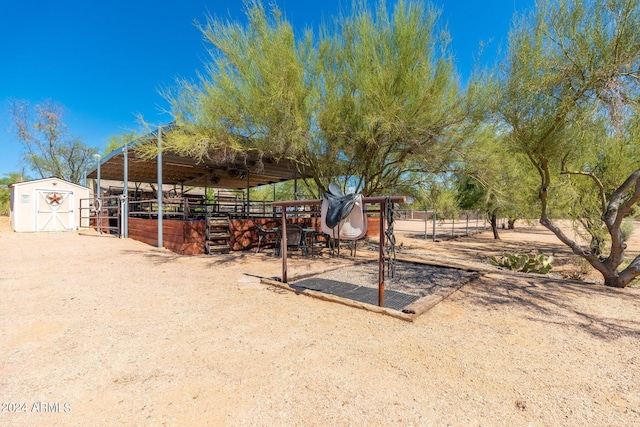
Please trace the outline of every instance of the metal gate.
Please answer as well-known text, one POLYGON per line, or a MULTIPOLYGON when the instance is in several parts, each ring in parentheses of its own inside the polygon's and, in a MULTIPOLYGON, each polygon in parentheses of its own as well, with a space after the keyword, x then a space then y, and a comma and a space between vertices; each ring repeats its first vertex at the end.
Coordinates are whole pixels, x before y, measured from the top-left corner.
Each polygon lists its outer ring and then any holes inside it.
POLYGON ((68 231, 74 229, 74 192, 63 190, 52 190, 36 189, 36 231, 68 231))
POLYGON ((102 196, 104 197, 93 199, 80 199, 80 219, 82 227, 90 227, 94 228, 101 233, 105 233, 122 237, 122 218, 124 198, 121 196, 102 196))

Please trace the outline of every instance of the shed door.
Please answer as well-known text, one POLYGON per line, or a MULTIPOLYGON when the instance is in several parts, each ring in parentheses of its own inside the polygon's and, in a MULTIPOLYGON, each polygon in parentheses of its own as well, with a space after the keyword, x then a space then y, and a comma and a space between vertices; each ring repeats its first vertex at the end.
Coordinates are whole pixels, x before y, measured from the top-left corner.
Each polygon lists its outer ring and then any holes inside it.
POLYGON ((73 210, 74 204, 74 196, 73 191, 63 190, 36 190, 36 207, 37 211, 36 216, 36 231, 66 231, 74 229, 74 214, 73 210))

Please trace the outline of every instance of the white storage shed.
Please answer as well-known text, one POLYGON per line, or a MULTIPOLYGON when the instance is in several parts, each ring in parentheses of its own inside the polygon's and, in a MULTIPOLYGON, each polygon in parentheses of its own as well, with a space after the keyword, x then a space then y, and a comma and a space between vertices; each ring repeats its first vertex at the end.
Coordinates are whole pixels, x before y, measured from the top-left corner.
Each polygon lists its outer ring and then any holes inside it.
POLYGON ((47 178, 11 184, 10 203, 10 222, 14 231, 19 232, 68 231, 79 229, 81 219, 80 200, 90 198, 90 189, 55 177, 47 178))

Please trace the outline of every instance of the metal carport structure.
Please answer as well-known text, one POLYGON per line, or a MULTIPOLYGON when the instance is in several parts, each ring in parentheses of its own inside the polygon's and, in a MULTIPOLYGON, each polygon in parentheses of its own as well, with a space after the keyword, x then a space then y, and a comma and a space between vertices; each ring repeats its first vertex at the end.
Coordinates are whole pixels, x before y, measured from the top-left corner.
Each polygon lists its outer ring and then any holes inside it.
MULTIPOLYGON (((163 136, 176 128, 175 123, 169 123, 113 151, 98 161, 96 165, 87 171, 87 178, 97 180, 99 189, 101 179, 119 181, 123 182, 123 196, 130 182, 157 184, 159 190, 165 184, 210 188, 247 190, 247 207, 249 204, 249 188, 307 177, 300 173, 293 162, 287 159, 277 160, 253 150, 239 152, 234 156, 224 156, 221 150, 212 150, 201 159, 185 156, 162 149, 163 136), (156 143, 159 149, 157 157, 151 159, 141 156, 136 149, 140 144, 156 143)), ((158 246, 162 247, 162 215, 158 216, 158 246)), ((128 235, 126 221, 123 225, 125 238, 128 235)), ((162 198, 158 197, 159 211, 162 211, 162 198)), ((125 211, 123 217, 127 218, 129 214, 125 211)))

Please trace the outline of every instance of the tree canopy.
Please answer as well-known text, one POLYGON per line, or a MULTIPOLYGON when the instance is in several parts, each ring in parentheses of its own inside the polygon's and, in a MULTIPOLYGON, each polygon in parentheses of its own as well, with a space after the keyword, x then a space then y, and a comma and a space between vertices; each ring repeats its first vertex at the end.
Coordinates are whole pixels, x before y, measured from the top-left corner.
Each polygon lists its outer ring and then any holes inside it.
POLYGON ((640 273, 640 257, 633 260, 629 266, 619 272, 626 246, 621 228, 622 222, 640 198, 640 156, 638 152, 638 112, 640 88, 640 7, 638 0, 597 0, 583 1, 558 0, 541 2, 536 11, 517 22, 510 36, 508 56, 502 66, 496 91, 496 117, 504 126, 507 135, 505 150, 514 150, 526 156, 539 176, 540 222, 557 235, 559 239, 604 275, 606 285, 625 286, 640 273), (565 213, 580 221, 592 238, 591 247, 586 247, 568 237, 553 220, 565 213), (603 254, 603 234, 608 234, 610 249, 603 254))
POLYGON ((355 3, 352 12, 326 25, 316 34, 309 30, 297 38, 292 27, 274 5, 268 12, 259 1, 247 2, 247 25, 211 17, 199 26, 210 46, 211 61, 197 82, 180 81, 177 89, 167 93, 175 118, 183 130, 170 137, 167 148, 191 155, 205 156, 210 148, 224 147, 233 152, 252 148, 276 158, 289 157, 311 175, 320 190, 339 177, 352 188, 367 195, 389 192, 401 185, 411 171, 427 172, 446 164, 445 157, 461 139, 469 110, 469 100, 459 88, 458 78, 448 48, 448 34, 438 28, 439 11, 421 2, 407 2, 400 0, 390 12, 382 0, 373 10, 364 2, 355 3))
POLYGON ((102 155, 103 157, 106 156, 113 151, 119 148, 124 146, 125 144, 130 143, 134 141, 142 135, 135 131, 124 131, 124 132, 110 136, 107 140, 107 144, 102 155))
POLYGON ((29 167, 43 178, 54 176, 76 183, 80 183, 88 166, 92 163, 92 156, 98 150, 84 144, 80 138, 69 134, 66 125, 63 120, 64 114, 64 107, 51 100, 47 100, 31 108, 29 102, 22 100, 15 100, 11 106, 11 110, 15 132, 18 139, 23 145, 25 149, 24 157, 29 167))

